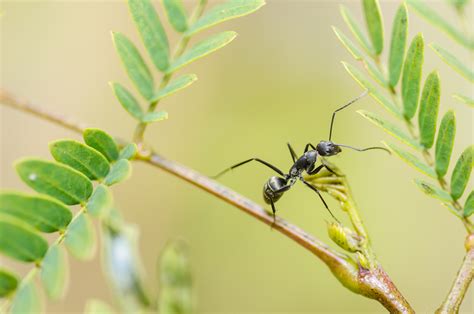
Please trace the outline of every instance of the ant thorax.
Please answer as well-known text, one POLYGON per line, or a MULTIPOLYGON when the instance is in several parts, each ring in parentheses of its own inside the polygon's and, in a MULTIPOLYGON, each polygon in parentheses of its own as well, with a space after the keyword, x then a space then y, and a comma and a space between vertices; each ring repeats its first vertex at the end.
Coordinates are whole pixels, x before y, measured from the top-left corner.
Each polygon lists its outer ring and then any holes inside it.
POLYGON ((318 152, 315 150, 311 150, 306 152, 298 159, 296 161, 289 171, 289 177, 294 178, 300 178, 302 174, 304 171, 309 172, 314 169, 314 166, 317 160, 318 152))

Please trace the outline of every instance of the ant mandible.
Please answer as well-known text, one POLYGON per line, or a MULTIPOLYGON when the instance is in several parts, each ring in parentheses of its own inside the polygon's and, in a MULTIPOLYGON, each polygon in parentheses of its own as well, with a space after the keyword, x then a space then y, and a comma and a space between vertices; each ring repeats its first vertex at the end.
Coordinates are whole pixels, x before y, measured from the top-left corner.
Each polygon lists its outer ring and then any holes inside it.
POLYGON ((299 158, 289 143, 287 145, 291 155, 293 163, 288 173, 286 174, 275 166, 259 158, 251 158, 236 164, 224 170, 212 178, 217 178, 229 171, 252 161, 256 161, 270 168, 281 176, 271 176, 263 188, 263 197, 265 202, 271 205, 274 222, 276 218, 275 215, 276 211, 274 203, 278 201, 286 191, 287 191, 299 180, 309 188, 317 193, 326 208, 334 219, 338 221, 329 208, 326 202, 317 188, 303 179, 303 171, 310 175, 317 174, 323 167, 332 173, 336 173, 324 163, 323 159, 321 159, 321 165, 315 167, 318 155, 324 157, 334 156, 341 152, 341 147, 348 148, 358 151, 365 151, 373 149, 379 149, 384 150, 390 153, 390 151, 382 147, 370 147, 361 149, 346 145, 341 144, 337 144, 331 141, 334 121, 336 113, 341 110, 346 108, 366 95, 368 91, 365 92, 333 112, 330 127, 329 137, 328 141, 320 141, 315 147, 310 143, 306 144, 303 155, 299 158))

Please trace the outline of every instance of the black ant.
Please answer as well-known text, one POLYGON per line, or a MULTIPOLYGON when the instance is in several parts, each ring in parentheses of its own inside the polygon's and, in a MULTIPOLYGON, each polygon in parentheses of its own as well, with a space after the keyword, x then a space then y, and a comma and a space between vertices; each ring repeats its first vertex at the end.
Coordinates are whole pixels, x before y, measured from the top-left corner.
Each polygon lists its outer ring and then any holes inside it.
POLYGON ((313 191, 317 193, 326 208, 334 219, 338 221, 329 208, 327 204, 317 188, 303 179, 303 171, 310 175, 317 174, 323 167, 335 175, 335 172, 326 165, 321 158, 321 165, 315 167, 318 155, 325 157, 334 156, 341 152, 341 147, 348 148, 358 151, 364 151, 374 149, 379 149, 391 152, 382 147, 372 147, 361 149, 346 145, 338 144, 331 141, 334 119, 337 112, 349 106, 366 95, 369 91, 365 91, 364 93, 333 112, 330 126, 329 141, 321 141, 315 147, 310 143, 306 144, 303 155, 299 158, 289 143, 287 143, 293 162, 293 164, 287 175, 272 164, 258 158, 251 158, 236 164, 224 170, 213 178, 218 178, 228 171, 243 165, 252 161, 256 161, 270 168, 281 176, 272 176, 265 184, 263 188, 263 197, 265 202, 271 205, 273 218, 275 223, 275 215, 276 211, 274 203, 299 180, 313 191))

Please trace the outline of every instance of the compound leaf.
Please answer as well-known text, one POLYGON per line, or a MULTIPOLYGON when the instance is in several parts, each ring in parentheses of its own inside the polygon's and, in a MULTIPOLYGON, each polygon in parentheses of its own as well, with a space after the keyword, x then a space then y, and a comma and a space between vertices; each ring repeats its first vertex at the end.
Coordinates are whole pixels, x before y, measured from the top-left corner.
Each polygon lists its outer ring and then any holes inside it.
POLYGON ((378 102, 387 110, 399 119, 403 119, 399 109, 387 98, 383 94, 379 92, 379 89, 374 87, 368 80, 360 71, 350 64, 343 62, 342 63, 346 70, 353 78, 357 82, 363 87, 368 90, 372 97, 378 102))
POLYGON ((427 165, 414 155, 397 147, 396 146, 391 144, 385 143, 386 146, 399 157, 408 164, 417 170, 426 175, 435 179, 437 178, 435 171, 429 166, 427 165))
POLYGON ((38 289, 32 277, 31 279, 22 282, 19 287, 12 301, 10 312, 12 314, 34 314, 41 313, 43 305, 38 289))
POLYGON ((118 159, 119 153, 117 145, 111 136, 99 129, 89 128, 84 131, 83 136, 85 142, 89 146, 95 149, 104 155, 109 161, 114 161, 118 159))
POLYGON ((372 43, 372 46, 376 55, 380 55, 383 50, 384 36, 384 32, 382 18, 382 13, 381 15, 379 4, 377 0, 363 0, 364 15, 365 17, 366 23, 372 43))
POLYGON ((31 226, 17 218, 4 214, 0 214, 0 252, 17 260, 25 262, 33 262, 41 260, 45 254, 48 248, 48 244, 46 240, 39 235, 31 226))
POLYGON ((447 172, 453 148, 456 131, 456 123, 454 111, 450 110, 444 116, 441 122, 436 143, 435 150, 435 169, 439 177, 444 177, 447 172))
POLYGON ((11 273, 10 272, 0 268, 0 298, 6 297, 10 294, 15 291, 18 285, 18 280, 17 276, 11 273))
POLYGON ((46 194, 55 198, 68 205, 73 205, 83 203, 88 199, 92 192, 92 184, 90 180, 81 173, 67 166, 62 165, 58 163, 36 159, 24 159, 16 163, 16 170, 23 181, 32 188, 38 192, 46 194))
POLYGON ((407 119, 411 119, 415 114, 417 109, 421 83, 422 73, 422 67, 424 59, 424 43, 422 34, 418 34, 412 41, 405 60, 402 77, 402 97, 404 108, 404 115, 407 119))
POLYGON ((463 151, 461 155, 456 164, 451 177, 451 194, 454 200, 459 199, 462 195, 467 185, 472 169, 474 161, 474 145, 470 145, 463 151))
POLYGON ((445 49, 438 45, 434 43, 430 44, 430 46, 441 59, 457 72, 471 82, 474 82, 474 71, 472 70, 472 66, 467 66, 461 61, 456 57, 445 49))
POLYGON ((432 197, 440 200, 443 202, 449 203, 453 201, 453 200, 449 194, 445 191, 436 186, 419 179, 415 179, 415 182, 418 187, 426 194, 432 197))
POLYGON ((406 6, 403 2, 399 7, 393 22, 392 33, 391 38, 391 42, 388 65, 389 71, 389 85, 393 88, 396 86, 399 80, 404 59, 407 40, 408 26, 408 19, 406 6))
POLYGON ((374 63, 372 60, 364 60, 363 63, 367 71, 374 80, 383 87, 387 87, 388 83, 384 75, 378 68, 374 63))
POLYGON ((51 153, 55 160, 71 167, 86 175, 91 180, 103 179, 108 173, 110 169, 109 163, 103 155, 96 150, 77 141, 71 140, 59 140, 50 143, 49 147, 51 153))
POLYGON ((474 213, 474 191, 471 191, 469 195, 466 200, 464 207, 463 213, 464 217, 468 217, 474 213))
POLYGON ((104 180, 104 184, 110 186, 125 180, 130 176, 131 172, 131 166, 129 161, 125 159, 121 159, 118 161, 113 165, 109 174, 104 180))
POLYGON ((81 213, 72 221, 67 231, 64 243, 72 255, 81 260, 88 260, 92 258, 95 252, 96 244, 96 236, 94 228, 89 216, 85 213, 81 213))
POLYGON ((66 253, 64 248, 56 244, 50 247, 43 260, 41 266, 41 282, 48 296, 52 299, 56 300, 61 298, 65 293, 68 282, 69 271, 69 267, 66 253))
MULTIPOLYGON (((167 37, 157 13, 150 0, 129 0, 128 3, 131 14, 141 36, 143 42, 153 62, 158 70, 165 71, 169 66, 169 45, 167 37)), ((148 99, 148 96, 143 95, 148 99)), ((153 95, 149 95, 150 98, 153 95)))
POLYGON ((100 183, 95 189, 93 193, 86 206, 87 210, 89 214, 95 217, 104 217, 108 213, 112 206, 113 202, 112 194, 108 188, 100 183))
MULTIPOLYGON (((148 100, 153 96, 154 86, 153 77, 136 47, 125 35, 114 31, 112 34, 113 41, 117 52, 118 53, 126 71, 132 82, 143 97, 148 100)), ((147 2, 147 0, 143 0, 143 2, 147 2)), ((138 0, 140 3, 142 0, 138 0)))
POLYGON ((129 143, 121 150, 119 155, 119 159, 127 159, 129 160, 134 158, 138 150, 137 145, 134 143, 129 143))
POLYGON ((187 18, 185 9, 181 0, 162 0, 163 4, 170 23, 177 32, 184 32, 187 30, 188 26, 187 18))
POLYGON ((124 87, 118 83, 113 82, 109 84, 113 88, 114 93, 122 106, 129 114, 138 120, 140 120, 143 115, 143 111, 138 102, 132 94, 124 87))
POLYGON ((201 31, 212 26, 223 22, 232 19, 247 15, 257 10, 265 4, 265 0, 231 0, 222 4, 218 4, 212 8, 192 25, 186 33, 187 37, 201 31))
POLYGON ((417 142, 405 133, 398 127, 376 114, 362 110, 356 111, 370 121, 391 135, 397 138, 403 142, 409 145, 418 150, 420 150, 423 148, 417 142))
POLYGON ((168 113, 165 111, 160 111, 156 112, 150 112, 144 115, 142 118, 141 122, 146 123, 151 123, 168 119, 168 113))
POLYGON ((356 60, 362 60, 362 53, 356 45, 346 36, 337 28, 334 26, 331 27, 339 40, 343 45, 356 60))
POLYGON ((31 195, 15 192, 0 192, 0 213, 8 214, 8 215, 16 217, 36 228, 37 230, 48 233, 60 230, 64 230, 72 219, 72 215, 68 207, 57 201, 52 198, 41 195, 31 195))
POLYGON ((359 43, 367 53, 371 55, 375 54, 374 48, 371 45, 367 39, 362 31, 360 26, 350 12, 347 7, 346 7, 342 5, 340 7, 340 11, 343 18, 349 28, 359 43))
POLYGON ((429 22, 443 31, 447 34, 453 39, 460 44, 471 50, 474 49, 474 41, 470 39, 462 32, 456 29, 447 21, 425 3, 419 0, 407 0, 406 2, 419 14, 429 22))
POLYGON ((160 90, 156 93, 152 100, 152 102, 158 101, 172 94, 176 93, 176 92, 189 86, 194 82, 197 80, 197 76, 194 74, 187 74, 181 76, 176 79, 172 80, 167 86, 160 90))
POLYGON ((420 101, 420 108, 418 118, 418 122, 420 133, 420 141, 421 145, 428 149, 431 148, 434 142, 440 99, 440 83, 438 74, 435 70, 427 76, 420 101))
POLYGON ((200 42, 195 45, 182 55, 174 61, 167 71, 167 73, 171 73, 176 71, 180 68, 190 63, 211 53, 223 47, 232 41, 237 35, 237 33, 231 31, 227 31, 212 36, 200 42))

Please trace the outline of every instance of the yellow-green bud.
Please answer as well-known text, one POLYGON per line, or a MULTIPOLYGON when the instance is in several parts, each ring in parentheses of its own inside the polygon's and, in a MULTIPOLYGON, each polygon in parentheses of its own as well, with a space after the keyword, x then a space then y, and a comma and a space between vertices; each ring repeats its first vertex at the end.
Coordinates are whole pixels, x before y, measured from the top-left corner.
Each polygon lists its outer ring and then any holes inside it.
POLYGON ((357 256, 360 266, 361 266, 366 269, 371 269, 370 264, 366 256, 359 252, 357 252, 357 256))
POLYGON ((350 228, 344 227, 338 223, 332 222, 328 224, 328 234, 331 239, 340 247, 345 250, 353 253, 359 251, 360 251, 360 237, 354 232, 350 228))

